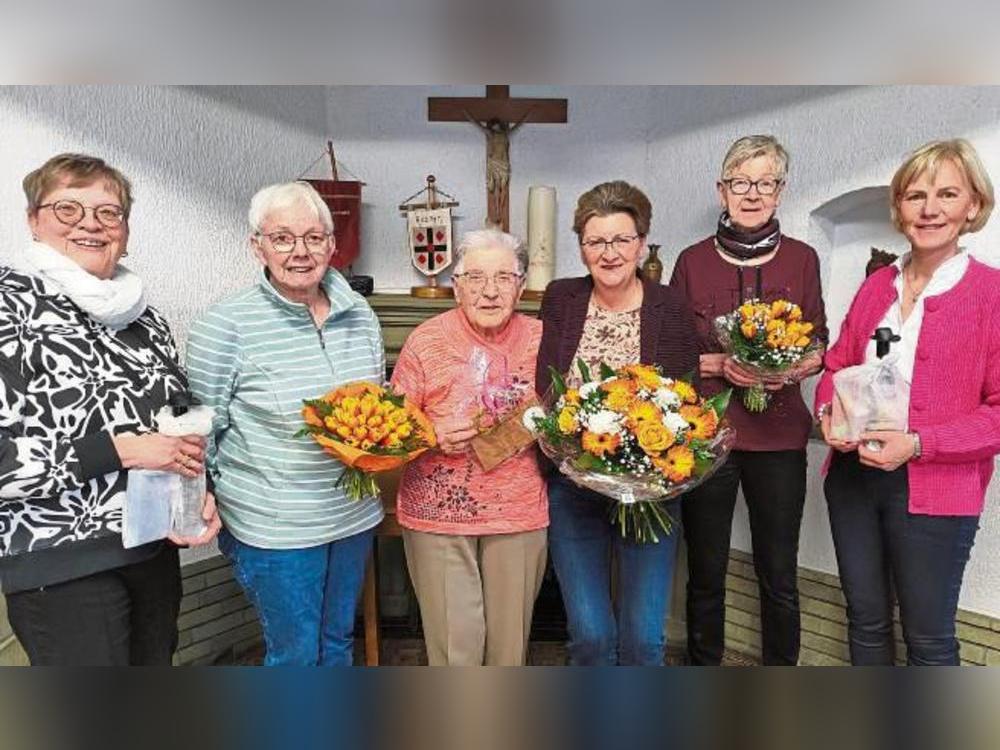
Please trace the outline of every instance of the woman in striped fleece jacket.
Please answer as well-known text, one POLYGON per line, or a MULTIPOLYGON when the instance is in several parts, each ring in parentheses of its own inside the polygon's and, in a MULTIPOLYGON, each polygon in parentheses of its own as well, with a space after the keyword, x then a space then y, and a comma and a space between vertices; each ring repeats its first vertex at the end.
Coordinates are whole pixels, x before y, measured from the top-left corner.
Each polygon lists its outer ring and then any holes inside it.
POLYGON ((233 563, 235 574, 257 610, 264 632, 267 665, 351 665, 354 617, 374 528, 384 516, 378 497, 350 500, 338 484, 344 466, 324 453, 312 440, 293 437, 301 426, 301 402, 353 380, 384 381, 384 351, 379 324, 371 308, 328 263, 334 251, 332 214, 309 184, 297 182, 266 187, 254 195, 249 212, 252 251, 262 267, 258 283, 211 307, 192 327, 186 354, 193 395, 217 409, 215 431, 206 455, 224 525, 218 544, 233 563))

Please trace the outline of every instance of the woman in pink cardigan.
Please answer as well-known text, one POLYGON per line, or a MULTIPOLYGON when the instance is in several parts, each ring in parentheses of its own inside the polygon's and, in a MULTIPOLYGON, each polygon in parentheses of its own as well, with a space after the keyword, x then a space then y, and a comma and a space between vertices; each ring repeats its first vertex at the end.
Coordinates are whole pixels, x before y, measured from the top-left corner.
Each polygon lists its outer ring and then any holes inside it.
POLYGON ((891 213, 894 224, 910 242, 911 252, 871 275, 860 288, 841 327, 839 338, 825 356, 826 369, 815 395, 825 441, 832 447, 825 491, 842 584, 848 604, 850 656, 855 665, 892 665, 894 658, 892 591, 898 600, 909 665, 958 665, 955 619, 963 575, 975 537, 994 458, 1000 451, 1000 272, 971 259, 958 245, 960 235, 983 228, 994 206, 993 187, 973 146, 962 139, 928 143, 913 153, 896 172, 891 183, 891 213), (886 326, 901 338, 892 348, 899 354, 898 368, 910 385, 908 431, 863 433, 860 443, 848 443, 831 438, 829 410, 833 395, 833 375, 841 369, 875 360, 874 330, 886 326))

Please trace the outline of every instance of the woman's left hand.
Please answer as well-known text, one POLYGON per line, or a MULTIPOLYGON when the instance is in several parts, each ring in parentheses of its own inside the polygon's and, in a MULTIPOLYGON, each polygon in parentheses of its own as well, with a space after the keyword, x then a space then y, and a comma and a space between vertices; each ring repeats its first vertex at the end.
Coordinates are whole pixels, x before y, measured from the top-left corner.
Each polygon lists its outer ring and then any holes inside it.
POLYGON ((761 376, 759 372, 751 368, 745 367, 737 360, 732 356, 728 356, 723 365, 723 375, 729 382, 739 387, 751 387, 761 383, 761 376))
POLYGON ((914 438, 909 433, 897 431, 874 431, 862 433, 857 450, 861 464, 886 471, 894 471, 912 458, 915 450, 914 438), (878 441, 881 445, 881 449, 873 451, 867 447, 867 441, 878 441))
POLYGON ((206 492, 202 516, 207 525, 206 530, 200 535, 196 537, 182 537, 172 533, 167 536, 168 540, 179 546, 194 547, 206 544, 216 537, 221 528, 221 522, 216 505, 214 495, 210 492, 206 492))
POLYGON ((766 390, 773 391, 779 390, 788 385, 796 385, 806 378, 821 370, 823 359, 822 352, 813 352, 798 363, 784 372, 762 374, 762 381, 766 390))

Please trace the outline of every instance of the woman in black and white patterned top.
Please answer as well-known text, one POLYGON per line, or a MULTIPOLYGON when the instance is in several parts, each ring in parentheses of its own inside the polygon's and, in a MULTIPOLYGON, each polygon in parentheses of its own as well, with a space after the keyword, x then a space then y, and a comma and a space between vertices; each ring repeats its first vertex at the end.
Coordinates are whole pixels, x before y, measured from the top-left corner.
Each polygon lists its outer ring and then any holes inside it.
MULTIPOLYGON (((34 664, 169 664, 176 644, 180 586, 177 546, 163 541, 124 550, 121 537, 122 505, 129 468, 165 470, 192 477, 203 470, 203 439, 195 437, 174 438, 152 433, 154 413, 187 385, 166 320, 146 304, 141 280, 118 263, 126 250, 132 187, 124 176, 98 158, 65 153, 51 159, 24 179, 32 239, 0 267, 0 582, 12 627, 34 664)), ((175 543, 200 544, 212 539, 219 527, 211 496, 205 506, 209 529, 198 539, 173 539, 175 543)))

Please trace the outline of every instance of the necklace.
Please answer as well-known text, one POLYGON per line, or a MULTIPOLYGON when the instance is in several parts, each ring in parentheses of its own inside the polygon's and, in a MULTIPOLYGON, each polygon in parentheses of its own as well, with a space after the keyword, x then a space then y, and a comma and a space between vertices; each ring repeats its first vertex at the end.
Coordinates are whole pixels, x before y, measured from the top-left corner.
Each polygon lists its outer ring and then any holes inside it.
POLYGON ((910 298, 911 304, 915 304, 926 287, 929 282, 929 280, 922 285, 919 290, 915 289, 912 284, 907 273, 903 274, 904 287, 910 298))

